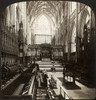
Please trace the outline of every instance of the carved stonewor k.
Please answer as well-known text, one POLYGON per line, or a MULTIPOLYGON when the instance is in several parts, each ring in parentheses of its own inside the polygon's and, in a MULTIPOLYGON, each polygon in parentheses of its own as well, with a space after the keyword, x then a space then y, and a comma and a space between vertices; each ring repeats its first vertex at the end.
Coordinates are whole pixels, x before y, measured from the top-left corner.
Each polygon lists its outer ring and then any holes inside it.
MULTIPOLYGON (((96 73, 93 67, 95 64, 95 50, 93 50, 95 47, 95 39, 96 35, 95 30, 96 25, 95 24, 95 18, 93 8, 93 6, 91 11, 91 3, 87 5, 76 2, 66 1, 42 0, 33 1, 19 2, 15 2, 13 5, 11 1, 9 6, 7 2, 2 5, 2 2, 8 1, 8 0, 1 0, 0 7, 3 6, 3 12, 1 16, 1 41, 2 39, 1 46, 2 50, 1 51, 1 66, 3 67, 1 72, 2 76, 1 78, 2 88, 2 94, 4 98, 9 99, 18 99, 23 100, 21 99, 40 100, 57 100, 57 98, 61 100, 70 99, 88 99, 86 98, 93 99, 94 97, 94 90, 96 89, 84 87, 78 90, 77 85, 81 88, 83 83, 90 83, 88 84, 95 83, 92 78, 93 72, 96 73), (2 63, 7 61, 9 65, 6 69, 2 63), (34 58, 36 58, 36 63, 34 62, 34 58), (46 74, 42 72, 46 70, 46 74), (5 9, 4 7, 8 5, 5 9), (62 99, 59 97, 62 96, 62 99), (48 89, 48 94, 47 92, 48 89), (86 89, 86 94, 85 92, 86 89)), ((84 1, 90 1, 94 2, 96 0, 81 0, 84 1)))

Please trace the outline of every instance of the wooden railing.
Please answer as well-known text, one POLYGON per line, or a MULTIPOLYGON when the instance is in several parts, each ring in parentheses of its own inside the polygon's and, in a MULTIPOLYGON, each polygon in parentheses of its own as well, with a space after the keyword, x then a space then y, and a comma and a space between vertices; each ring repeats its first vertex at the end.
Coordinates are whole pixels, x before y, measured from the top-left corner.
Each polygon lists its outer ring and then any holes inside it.
POLYGON ((65 99, 71 99, 72 100, 73 99, 66 90, 63 86, 60 86, 60 95, 65 99))
POLYGON ((58 97, 58 98, 62 100, 62 99, 66 100, 64 99, 73 99, 73 98, 66 88, 62 85, 62 83, 58 78, 53 75, 51 77, 58 82, 55 83, 57 84, 57 88, 51 88, 50 86, 50 82, 48 80, 48 85, 50 89, 49 90, 50 92, 48 92, 49 99, 52 100, 50 99, 55 100, 56 100, 57 95, 58 97), (50 90, 53 90, 55 94, 54 93, 53 95, 50 90))
POLYGON ((35 99, 35 95, 36 91, 35 92, 36 88, 36 83, 35 78, 36 80, 36 75, 34 75, 32 74, 31 78, 27 80, 30 80, 27 82, 23 80, 22 79, 24 79, 24 75, 23 74, 27 72, 25 72, 23 73, 21 75, 21 73, 17 75, 14 79, 9 82, 4 86, 2 86, 2 90, 4 94, 2 94, 3 99, 7 99, 5 100, 10 99, 26 99, 24 98, 29 99, 33 100, 32 99, 34 100, 35 99), (15 88, 11 88, 14 90, 10 91, 11 86, 12 87, 17 87, 15 88), (9 88, 9 92, 11 93, 6 93, 6 92, 9 88), (20 80, 21 79, 21 82, 20 80))
POLYGON ((29 88, 28 95, 32 95, 32 99, 34 99, 35 91, 36 86, 35 83, 36 76, 35 75, 31 78, 30 82, 31 81, 30 87, 29 88))

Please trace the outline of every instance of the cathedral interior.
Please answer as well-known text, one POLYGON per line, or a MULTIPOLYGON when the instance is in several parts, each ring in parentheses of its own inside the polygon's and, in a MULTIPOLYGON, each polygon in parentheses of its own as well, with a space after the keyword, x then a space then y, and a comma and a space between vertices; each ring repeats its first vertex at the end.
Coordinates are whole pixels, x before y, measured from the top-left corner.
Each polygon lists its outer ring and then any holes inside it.
POLYGON ((96 98, 96 89, 95 84, 96 86, 95 73, 95 45, 96 33, 95 18, 94 13, 91 8, 87 5, 82 3, 77 2, 61 1, 23 1, 25 2, 20 2, 12 4, 6 7, 2 13, 0 26, 1 28, 0 32, 1 34, 1 91, 1 97, 6 100, 11 99, 23 99, 42 100, 71 99, 92 99, 96 98))

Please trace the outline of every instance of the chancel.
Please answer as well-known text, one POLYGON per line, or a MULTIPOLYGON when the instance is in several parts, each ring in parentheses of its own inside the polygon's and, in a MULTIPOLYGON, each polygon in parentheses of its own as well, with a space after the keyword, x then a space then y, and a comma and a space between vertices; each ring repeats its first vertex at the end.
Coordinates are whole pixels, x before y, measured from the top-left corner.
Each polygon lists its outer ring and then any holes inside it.
POLYGON ((6 7, 2 14, 1 19, 1 33, 2 37, 1 38, 2 42, 1 51, 1 96, 4 100, 12 99, 41 100, 49 100, 80 99, 96 99, 96 90, 95 83, 96 85, 95 72, 95 51, 96 29, 94 12, 92 10, 88 5, 79 2, 59 1, 47 1, 39 0, 37 1, 28 1, 15 3, 10 5, 6 7))

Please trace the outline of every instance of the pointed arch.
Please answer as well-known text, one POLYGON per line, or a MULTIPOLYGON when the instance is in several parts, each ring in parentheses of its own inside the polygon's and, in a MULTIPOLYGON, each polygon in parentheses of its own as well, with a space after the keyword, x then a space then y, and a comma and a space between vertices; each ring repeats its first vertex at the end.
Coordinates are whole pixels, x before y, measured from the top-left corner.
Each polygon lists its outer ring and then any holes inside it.
MULTIPOLYGON (((87 9, 86 8, 81 12, 80 23, 80 27, 79 31, 80 29, 79 33, 79 37, 83 38, 84 25, 87 24, 90 24, 91 20, 90 19, 90 15, 87 9)), ((89 25, 89 26, 90 26, 91 25, 89 25)))
POLYGON ((33 31, 36 37, 36 42, 35 40, 36 44, 40 43, 38 44, 43 43, 47 43, 45 42, 50 43, 51 43, 52 36, 53 26, 51 25, 53 25, 51 21, 50 20, 52 19, 48 18, 49 17, 44 14, 41 14, 38 16, 37 17, 34 21, 32 28, 33 28, 33 31), (50 37, 46 38, 46 35, 50 37), (41 39, 38 39, 39 38, 41 39), (47 40, 46 41, 46 39, 47 39, 47 40))
POLYGON ((48 19, 50 22, 50 23, 54 25, 55 28, 56 24, 55 26, 55 20, 53 20, 51 16, 46 13, 46 12, 43 11, 39 13, 35 16, 34 17, 32 21, 31 19, 31 24, 33 27, 33 23, 39 18, 39 16, 45 15, 48 19))
POLYGON ((31 25, 32 28, 34 27, 34 24, 36 22, 36 20, 38 20, 39 17, 43 15, 46 16, 47 19, 49 20, 50 23, 50 27, 51 27, 51 34, 52 34, 52 38, 54 35, 55 34, 55 31, 54 31, 56 29, 56 23, 55 23, 55 20, 53 16, 53 19, 52 18, 51 16, 46 13, 46 12, 43 11, 42 13, 37 14, 34 18, 31 25), (54 20, 53 20, 54 19, 54 20))

